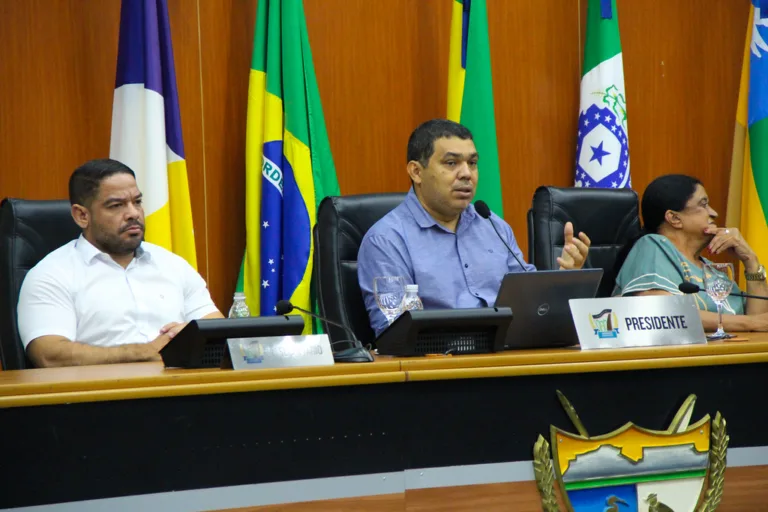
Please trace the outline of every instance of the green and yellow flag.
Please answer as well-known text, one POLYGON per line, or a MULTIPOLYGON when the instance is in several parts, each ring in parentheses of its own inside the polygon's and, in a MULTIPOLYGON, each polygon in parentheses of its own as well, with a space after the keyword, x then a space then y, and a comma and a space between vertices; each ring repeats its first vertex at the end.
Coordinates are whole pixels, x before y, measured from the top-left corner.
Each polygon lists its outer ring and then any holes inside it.
POLYGON ((475 199, 485 201, 493 212, 503 218, 503 209, 494 106, 486 4, 486 0, 453 0, 453 7, 449 53, 447 118, 465 126, 472 132, 477 150, 480 156, 479 167, 481 172, 476 193, 475 199))
POLYGON ((258 5, 253 55, 250 74, 246 140, 246 251, 237 291, 244 291, 251 315, 274 315, 277 301, 285 299, 304 309, 312 309, 313 301, 310 288, 313 249, 312 236, 318 206, 323 197, 340 194, 325 124, 307 32, 302 0, 259 0, 258 5))
POLYGON ((761 261, 768 262, 768 224, 765 219, 768 208, 768 45, 765 40, 768 35, 768 20, 761 18, 758 0, 752 0, 744 54, 736 121, 727 211, 726 225, 738 227, 761 261))

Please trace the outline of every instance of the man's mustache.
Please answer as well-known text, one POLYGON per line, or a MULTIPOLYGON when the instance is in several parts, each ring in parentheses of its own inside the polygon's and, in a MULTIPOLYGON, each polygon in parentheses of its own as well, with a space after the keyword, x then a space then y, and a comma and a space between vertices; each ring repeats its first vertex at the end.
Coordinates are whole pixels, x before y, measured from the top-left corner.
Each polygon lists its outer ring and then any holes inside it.
POLYGON ((138 222, 132 222, 122 227, 120 231, 121 233, 126 231, 133 227, 139 227, 143 232, 144 228, 144 224, 141 223, 137 221, 138 222))

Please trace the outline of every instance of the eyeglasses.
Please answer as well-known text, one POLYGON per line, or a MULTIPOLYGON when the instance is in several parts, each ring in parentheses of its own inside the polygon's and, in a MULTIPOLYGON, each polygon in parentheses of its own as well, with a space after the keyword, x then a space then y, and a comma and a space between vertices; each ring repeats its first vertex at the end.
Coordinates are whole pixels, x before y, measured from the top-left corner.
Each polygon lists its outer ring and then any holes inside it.
POLYGON ((693 205, 686 205, 680 212, 692 211, 696 211, 700 209, 712 209, 708 198, 702 198, 697 204, 693 205))

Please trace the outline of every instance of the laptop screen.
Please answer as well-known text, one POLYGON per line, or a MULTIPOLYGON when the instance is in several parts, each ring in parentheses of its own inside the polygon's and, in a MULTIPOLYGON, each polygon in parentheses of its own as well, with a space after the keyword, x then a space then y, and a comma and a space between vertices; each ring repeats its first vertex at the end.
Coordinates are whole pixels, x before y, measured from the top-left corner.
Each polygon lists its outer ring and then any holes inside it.
POLYGON ((595 298, 603 273, 603 269, 582 269, 580 270, 561 270, 518 273, 509 273, 504 276, 495 303, 499 307, 510 307, 513 315, 505 346, 509 348, 545 348, 566 346, 576 344, 578 340, 570 311, 569 300, 579 298, 595 298))

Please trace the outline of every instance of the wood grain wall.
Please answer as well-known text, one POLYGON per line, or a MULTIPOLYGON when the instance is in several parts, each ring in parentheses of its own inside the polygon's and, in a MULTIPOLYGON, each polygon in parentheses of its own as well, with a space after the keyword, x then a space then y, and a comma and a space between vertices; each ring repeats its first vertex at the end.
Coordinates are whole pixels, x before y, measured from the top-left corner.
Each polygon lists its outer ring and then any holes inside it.
MULTIPOLYGON (((448 42, 451 0, 304 0, 310 39, 341 189, 344 194, 407 190, 405 147, 409 132, 421 121, 445 115, 448 42)), ((108 155, 119 18, 120 0, 0 0, 0 197, 65 198, 68 174, 84 160, 108 155)), ((633 183, 639 193, 653 177, 670 172, 688 172, 704 179, 716 208, 724 213, 740 67, 750 0, 619 0, 619 13, 624 51, 633 183)), ((200 270, 221 310, 229 307, 244 247, 244 139, 248 73, 257 0, 168 0, 172 30, 200 270)), ((537 185, 571 185, 586 0, 488 0, 489 26, 506 217, 526 250, 525 213, 537 185)))

